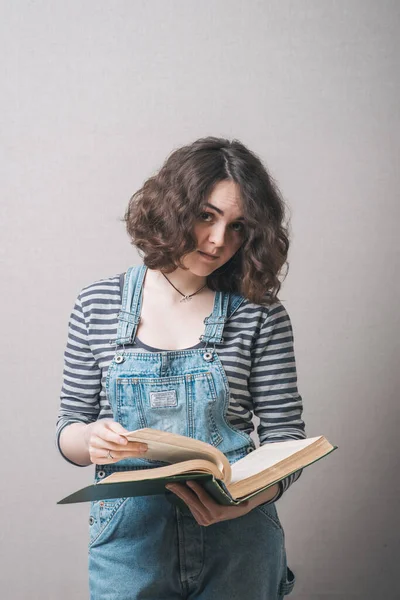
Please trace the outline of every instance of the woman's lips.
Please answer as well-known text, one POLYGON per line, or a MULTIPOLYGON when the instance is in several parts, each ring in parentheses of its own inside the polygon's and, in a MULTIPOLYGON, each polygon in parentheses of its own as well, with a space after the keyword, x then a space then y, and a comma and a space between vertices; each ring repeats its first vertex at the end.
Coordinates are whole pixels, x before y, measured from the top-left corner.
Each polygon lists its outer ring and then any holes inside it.
POLYGON ((201 251, 198 251, 201 256, 205 259, 209 261, 213 261, 217 259, 219 257, 215 256, 211 256, 201 251))

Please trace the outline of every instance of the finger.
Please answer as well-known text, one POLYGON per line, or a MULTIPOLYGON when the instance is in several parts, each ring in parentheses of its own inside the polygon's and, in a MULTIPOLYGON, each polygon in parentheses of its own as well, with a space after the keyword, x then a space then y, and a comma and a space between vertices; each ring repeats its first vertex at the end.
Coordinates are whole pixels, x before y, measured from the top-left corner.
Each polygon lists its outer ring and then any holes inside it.
POLYGON ((123 440, 125 439, 107 427, 105 427, 98 430, 94 431, 95 435, 96 435, 104 440, 114 443, 118 445, 122 445, 124 444, 123 440))
POLYGON ((198 525, 203 526, 207 526, 211 523, 206 520, 205 519, 202 514, 193 507, 188 507, 192 515, 198 524, 198 525))
POLYGON ((204 524, 204 522, 208 521, 209 516, 203 505, 199 501, 195 494, 188 490, 186 486, 179 484, 171 484, 166 486, 166 488, 173 492, 185 502, 191 511, 193 515, 199 523, 200 524, 204 524), (202 523, 200 523, 201 519, 202 523))
POLYGON ((117 462, 126 458, 135 458, 139 455, 128 452, 123 452, 111 451, 111 457, 106 450, 102 449, 89 449, 89 453, 90 459, 93 464, 101 464, 99 465, 108 464, 112 464, 117 462))
POLYGON ((90 444, 91 446, 104 449, 118 451, 122 451, 130 452, 143 453, 147 451, 147 445, 139 442, 130 442, 126 445, 122 445, 109 441, 103 439, 98 435, 94 435, 91 437, 90 444))
POLYGON ((215 512, 220 506, 204 489, 201 485, 194 481, 190 480, 186 481, 186 485, 190 488, 200 501, 208 510, 215 512))
POLYGON ((126 445, 128 441, 125 436, 119 435, 120 431, 115 431, 113 428, 115 424, 113 423, 105 423, 105 425, 100 431, 96 431, 97 435, 99 435, 105 439, 116 444, 122 445, 126 445))
POLYGON ((192 489, 196 494, 199 500, 205 508, 205 514, 209 524, 223 520, 234 518, 245 515, 249 512, 249 502, 247 501, 242 502, 239 506, 222 506, 211 497, 201 485, 194 481, 190 480, 191 481, 186 481, 186 485, 192 489))
MULTIPOLYGON (((108 421, 107 424, 108 428, 117 434, 128 433, 128 430, 121 425, 120 423, 113 421, 108 421)), ((123 444, 127 444, 128 442, 127 438, 124 436, 119 435, 119 439, 122 440, 118 443, 123 444)))
POLYGON ((118 459, 131 457, 134 458, 140 456, 140 458, 143 454, 143 452, 138 453, 137 451, 127 451, 125 450, 121 451, 111 450, 111 452, 112 456, 118 458, 118 459))
POLYGON ((119 435, 108 426, 110 425, 106 423, 104 427, 102 427, 100 431, 98 429, 94 435, 101 438, 106 441, 111 442, 117 445, 126 445, 127 439, 119 435))
POLYGON ((138 456, 142 456, 142 453, 138 454, 137 452, 127 451, 117 451, 112 449, 100 448, 94 448, 90 447, 90 451, 92 456, 97 456, 95 457, 102 458, 109 457, 108 451, 110 452, 112 457, 119 460, 122 458, 128 458, 130 457, 134 458, 138 456))
POLYGON ((204 489, 201 485, 191 479, 185 483, 195 492, 199 499, 208 511, 210 519, 214 522, 242 516, 249 512, 249 501, 247 500, 240 503, 240 505, 232 506, 222 506, 213 499, 204 489))
POLYGON ((93 464, 101 465, 112 464, 116 461, 114 455, 109 456, 108 453, 105 456, 104 451, 102 452, 98 450, 94 450, 89 452, 90 459, 93 464))

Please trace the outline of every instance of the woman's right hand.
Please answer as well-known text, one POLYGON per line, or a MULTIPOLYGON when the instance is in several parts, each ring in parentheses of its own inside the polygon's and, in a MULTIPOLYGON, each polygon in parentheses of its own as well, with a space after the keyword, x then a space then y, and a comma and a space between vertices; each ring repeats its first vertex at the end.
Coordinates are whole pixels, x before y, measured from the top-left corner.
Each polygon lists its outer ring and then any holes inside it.
POLYGON ((126 458, 142 458, 147 450, 147 445, 142 443, 129 441, 119 434, 128 432, 121 424, 109 419, 100 419, 95 422, 88 424, 84 433, 84 440, 92 463, 102 465, 115 463, 126 458))

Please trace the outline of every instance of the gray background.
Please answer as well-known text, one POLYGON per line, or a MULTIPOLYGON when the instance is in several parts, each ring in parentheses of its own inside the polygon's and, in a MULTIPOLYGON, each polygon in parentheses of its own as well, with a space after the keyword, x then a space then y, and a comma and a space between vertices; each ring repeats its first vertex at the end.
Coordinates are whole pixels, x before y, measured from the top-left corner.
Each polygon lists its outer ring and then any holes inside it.
POLYGON ((56 506, 56 500, 91 481, 92 468, 76 469, 58 457, 53 440, 69 314, 80 288, 98 279, 109 277, 140 261, 119 220, 132 193, 153 173, 172 149, 207 134, 238 138, 259 154, 271 170, 291 208, 293 233, 289 274, 280 296, 293 321, 299 380, 308 436, 323 434, 340 448, 330 457, 310 468, 276 505, 285 529, 289 563, 298 578, 292 600, 391 599, 399 598, 398 482, 396 459, 398 454, 399 326, 399 248, 397 238, 399 215, 399 1, 175 1, 9 1, 0 4, 2 90, 0 99, 2 140, 1 175, 2 352, 1 571, 0 588, 5 599, 86 599, 88 505, 56 506))

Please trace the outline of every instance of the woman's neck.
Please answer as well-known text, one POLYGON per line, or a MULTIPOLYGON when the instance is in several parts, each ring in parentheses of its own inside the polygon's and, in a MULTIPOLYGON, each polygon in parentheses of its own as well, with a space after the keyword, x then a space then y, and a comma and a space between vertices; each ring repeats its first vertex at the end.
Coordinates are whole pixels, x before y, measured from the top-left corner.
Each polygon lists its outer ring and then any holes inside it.
POLYGON ((170 273, 166 273, 165 276, 158 270, 154 270, 148 269, 148 274, 153 282, 159 289, 159 290, 170 294, 170 298, 176 296, 179 302, 182 298, 179 293, 175 290, 173 286, 184 295, 189 295, 193 294, 202 287, 206 286, 203 290, 207 289, 206 282, 207 280, 205 276, 199 276, 193 273, 189 270, 185 270, 178 268, 176 270, 170 273))

